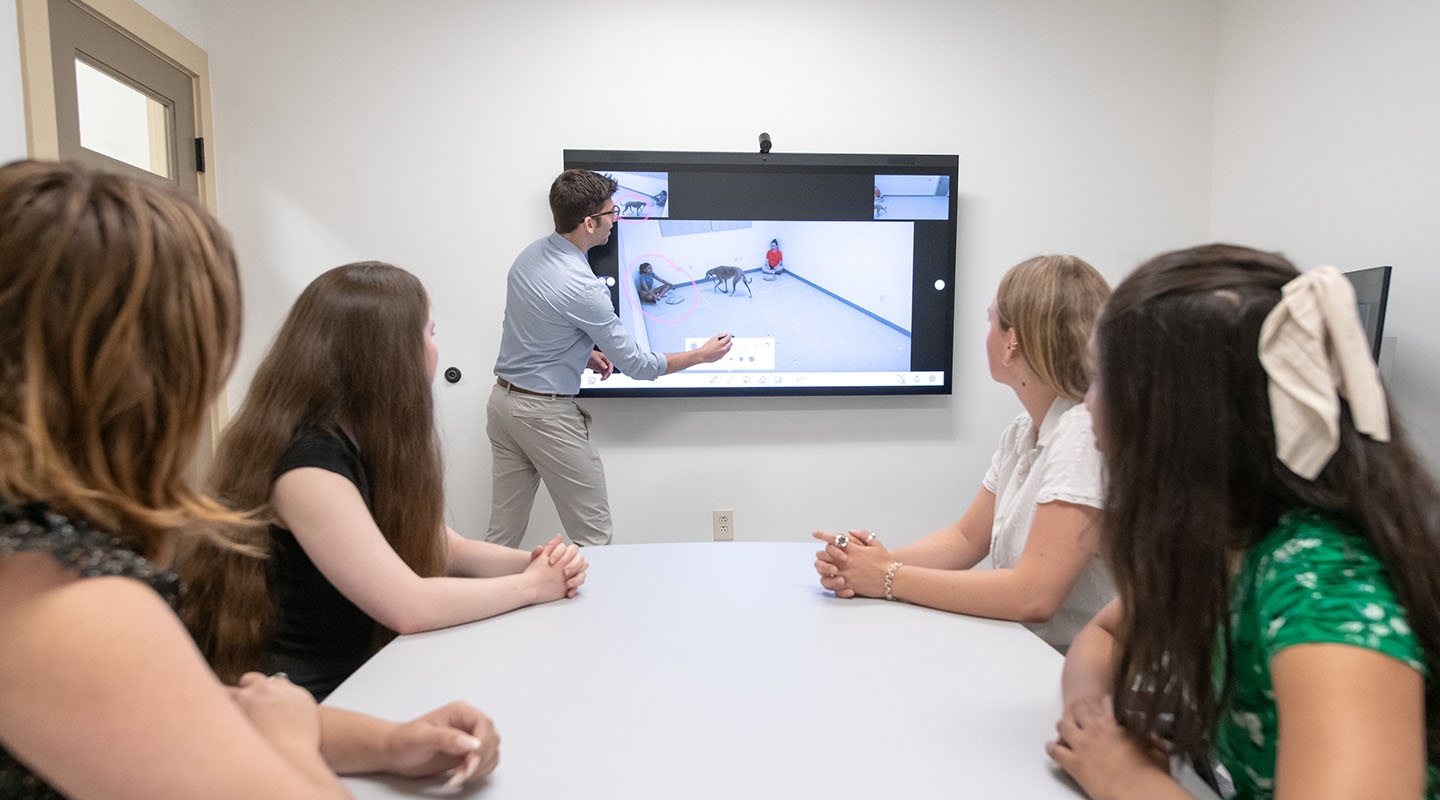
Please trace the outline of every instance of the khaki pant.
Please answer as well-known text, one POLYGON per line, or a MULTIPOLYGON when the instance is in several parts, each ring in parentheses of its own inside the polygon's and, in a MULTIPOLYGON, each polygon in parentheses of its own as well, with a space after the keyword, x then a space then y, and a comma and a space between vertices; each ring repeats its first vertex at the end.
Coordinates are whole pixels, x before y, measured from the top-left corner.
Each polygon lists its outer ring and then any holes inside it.
POLYGON ((524 538, 539 482, 543 480, 560 517, 567 536, 578 545, 609 545, 613 532, 603 465, 589 435, 590 415, 569 398, 551 398, 524 394, 495 386, 487 406, 487 433, 491 444, 493 464, 492 509, 486 540, 517 548, 524 538))

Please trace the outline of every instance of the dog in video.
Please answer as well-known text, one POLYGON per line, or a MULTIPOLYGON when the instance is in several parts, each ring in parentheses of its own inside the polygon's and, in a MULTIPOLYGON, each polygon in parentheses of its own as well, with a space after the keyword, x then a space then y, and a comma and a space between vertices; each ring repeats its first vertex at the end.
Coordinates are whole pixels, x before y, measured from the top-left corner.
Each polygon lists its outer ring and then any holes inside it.
POLYGON ((632 201, 626 201, 621 207, 621 216, 626 217, 640 217, 645 215, 647 206, 646 200, 634 200, 632 201))
POLYGON ((747 286, 747 292, 753 299, 753 291, 750 286, 751 282, 743 268, 735 266, 717 266, 706 271, 705 279, 715 280, 715 291, 720 291, 720 287, 728 283, 726 293, 734 296, 735 292, 742 281, 747 286))

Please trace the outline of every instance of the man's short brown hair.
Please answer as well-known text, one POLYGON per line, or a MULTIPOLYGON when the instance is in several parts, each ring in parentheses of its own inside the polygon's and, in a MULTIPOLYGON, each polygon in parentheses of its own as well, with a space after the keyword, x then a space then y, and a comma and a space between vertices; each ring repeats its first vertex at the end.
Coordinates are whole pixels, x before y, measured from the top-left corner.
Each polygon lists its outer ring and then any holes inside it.
POLYGON ((603 211, 604 201, 615 193, 618 187, 617 182, 606 176, 586 170, 570 169, 560 174, 551 185, 549 196, 549 202, 554 220, 556 232, 564 234, 575 230, 587 216, 603 211))

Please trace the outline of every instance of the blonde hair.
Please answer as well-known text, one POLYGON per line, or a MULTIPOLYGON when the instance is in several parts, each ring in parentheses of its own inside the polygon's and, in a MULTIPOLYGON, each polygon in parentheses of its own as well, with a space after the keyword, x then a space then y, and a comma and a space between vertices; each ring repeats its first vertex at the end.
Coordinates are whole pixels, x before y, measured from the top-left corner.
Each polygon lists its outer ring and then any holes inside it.
POLYGON ((197 531, 223 543, 223 529, 241 519, 196 489, 187 477, 210 405, 228 375, 238 346, 241 312, 237 268, 229 237, 209 213, 158 184, 104 173, 69 164, 22 161, 0 167, 0 495, 12 502, 42 502, 137 543, 148 558, 166 555, 173 534, 197 531))
POLYGON ((1004 331, 1014 330, 1020 352, 1036 377, 1060 396, 1079 403, 1089 387, 1084 358, 1089 337, 1110 290, 1108 283, 1093 266, 1073 255, 1047 255, 1029 259, 1013 267, 1002 277, 996 296, 997 321, 1004 331))

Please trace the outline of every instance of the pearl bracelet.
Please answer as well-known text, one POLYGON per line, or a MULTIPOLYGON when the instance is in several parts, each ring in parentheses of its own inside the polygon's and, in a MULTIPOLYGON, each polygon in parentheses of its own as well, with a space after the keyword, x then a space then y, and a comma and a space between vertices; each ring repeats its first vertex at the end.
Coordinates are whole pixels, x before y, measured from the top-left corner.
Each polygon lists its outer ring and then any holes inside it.
POLYGON ((884 593, 886 601, 891 601, 895 600, 893 593, 893 582, 898 570, 903 564, 897 561, 891 563, 886 572, 884 580, 884 593))

